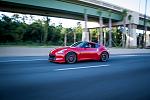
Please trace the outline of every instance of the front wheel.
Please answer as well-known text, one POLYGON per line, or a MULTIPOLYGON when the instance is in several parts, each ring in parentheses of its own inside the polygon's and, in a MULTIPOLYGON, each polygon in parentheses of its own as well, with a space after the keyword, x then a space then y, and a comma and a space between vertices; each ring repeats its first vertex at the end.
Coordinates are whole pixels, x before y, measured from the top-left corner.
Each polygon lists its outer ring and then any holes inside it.
POLYGON ((104 62, 108 61, 109 57, 109 54, 106 52, 102 52, 101 56, 100 54, 100 59, 103 63, 104 62))
POLYGON ((73 52, 69 52, 68 54, 67 52, 66 58, 66 62, 69 63, 75 63, 77 61, 77 57, 75 53, 73 52))

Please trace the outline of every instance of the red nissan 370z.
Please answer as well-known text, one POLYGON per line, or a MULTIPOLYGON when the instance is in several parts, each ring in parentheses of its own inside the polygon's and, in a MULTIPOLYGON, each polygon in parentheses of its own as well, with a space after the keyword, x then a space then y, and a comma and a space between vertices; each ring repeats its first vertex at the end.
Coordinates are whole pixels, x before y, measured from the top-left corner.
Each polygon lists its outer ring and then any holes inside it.
POLYGON ((47 59, 51 62, 66 63, 64 62, 69 63, 74 63, 78 61, 89 60, 96 60, 100 61, 105 62, 109 59, 109 54, 107 50, 104 46, 97 43, 91 42, 79 41, 81 42, 77 42, 68 47, 57 48, 50 51, 49 55, 49 59, 47 59))

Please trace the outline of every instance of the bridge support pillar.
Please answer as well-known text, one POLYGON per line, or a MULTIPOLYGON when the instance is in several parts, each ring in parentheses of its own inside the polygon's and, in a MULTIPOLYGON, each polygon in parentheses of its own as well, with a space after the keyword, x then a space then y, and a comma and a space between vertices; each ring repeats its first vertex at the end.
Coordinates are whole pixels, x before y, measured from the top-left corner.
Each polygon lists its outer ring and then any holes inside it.
POLYGON ((98 38, 98 43, 103 44, 103 19, 100 15, 99 18, 99 27, 100 25, 98 38))
POLYGON ((82 41, 85 41, 89 42, 89 32, 83 31, 82 36, 82 41))
POLYGON ((150 46, 150 31, 147 31, 146 34, 146 46, 150 46))
POLYGON ((82 41, 89 41, 89 33, 87 27, 88 18, 87 13, 85 8, 84 11, 84 15, 85 27, 82 34, 82 41))
POLYGON ((137 25, 133 24, 130 24, 128 27, 129 30, 127 36, 126 43, 126 47, 131 48, 137 48, 137 34, 136 33, 137 25))
POLYGON ((109 48, 113 47, 112 46, 112 21, 110 17, 109 19, 109 48))

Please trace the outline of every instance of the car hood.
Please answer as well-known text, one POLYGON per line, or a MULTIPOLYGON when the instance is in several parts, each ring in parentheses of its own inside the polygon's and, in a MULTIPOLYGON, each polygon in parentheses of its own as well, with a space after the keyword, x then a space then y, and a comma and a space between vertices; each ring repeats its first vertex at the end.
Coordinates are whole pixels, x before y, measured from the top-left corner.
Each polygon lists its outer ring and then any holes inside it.
POLYGON ((52 52, 49 53, 54 54, 59 51, 61 50, 71 48, 69 47, 59 47, 61 48, 56 48, 50 51, 52 52))
POLYGON ((71 47, 67 46, 69 47, 64 47, 56 48, 50 51, 52 52, 49 53, 54 54, 59 51, 65 49, 69 50, 73 50, 77 48, 75 47, 71 47))

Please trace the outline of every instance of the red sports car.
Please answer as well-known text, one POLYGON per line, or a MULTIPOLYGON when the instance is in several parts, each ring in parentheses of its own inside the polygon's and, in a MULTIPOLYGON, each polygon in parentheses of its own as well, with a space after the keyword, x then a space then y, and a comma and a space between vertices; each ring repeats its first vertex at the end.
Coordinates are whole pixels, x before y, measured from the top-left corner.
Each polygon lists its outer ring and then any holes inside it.
POLYGON ((81 42, 77 42, 68 47, 57 48, 50 51, 49 56, 49 61, 54 62, 63 63, 65 62, 70 63, 74 63, 78 61, 89 60, 97 60, 105 62, 106 61, 109 59, 109 54, 106 48, 102 45, 92 42, 79 41, 81 42))

